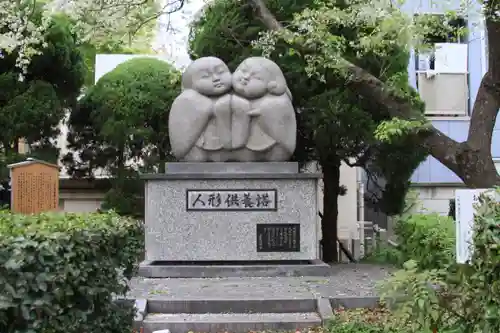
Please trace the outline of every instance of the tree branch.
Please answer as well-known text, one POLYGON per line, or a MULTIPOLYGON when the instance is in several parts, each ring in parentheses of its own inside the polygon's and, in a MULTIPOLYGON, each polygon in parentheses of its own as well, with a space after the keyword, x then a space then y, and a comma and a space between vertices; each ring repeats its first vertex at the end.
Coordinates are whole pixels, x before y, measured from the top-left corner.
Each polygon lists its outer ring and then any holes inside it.
MULTIPOLYGON (((486 13, 486 22, 488 53, 488 69, 492 76, 494 82, 498 84, 500 81, 500 16, 496 13, 486 13)), ((485 10, 491 10, 500 11, 500 2, 496 1, 490 1, 487 6, 493 7, 485 10)))
POLYGON ((177 0, 174 2, 178 4, 177 5, 176 7, 172 9, 168 9, 168 7, 172 4, 170 3, 166 4, 159 12, 147 18, 143 21, 136 27, 132 33, 132 35, 134 35, 144 26, 150 22, 154 20, 157 20, 160 16, 165 15, 170 15, 181 10, 184 5, 185 1, 186 0, 177 0))
MULTIPOLYGON (((347 84, 364 96, 374 100, 385 106, 392 117, 396 117, 407 120, 424 119, 423 115, 414 111, 411 105, 402 98, 395 96, 391 93, 389 88, 380 80, 362 68, 344 59, 339 59, 340 63, 345 67, 350 75, 347 79, 347 84)), ((248 0, 255 10, 258 17, 268 30, 285 32, 286 30, 282 25, 268 9, 263 0, 248 0)))
POLYGON ((493 132, 500 105, 500 90, 495 83, 493 78, 491 72, 486 73, 481 82, 471 115, 470 127, 468 133, 467 144, 472 148, 477 150, 486 149, 490 150, 493 132))
POLYGON ((487 32, 489 57, 488 58, 488 71, 484 76, 481 82, 472 111, 467 143, 474 149, 482 149, 491 147, 492 135, 500 106, 500 21, 487 18, 486 24, 487 32))
POLYGON ((355 162, 351 162, 348 158, 343 159, 344 163, 350 167, 365 167, 372 156, 371 151, 372 146, 368 146, 363 152, 356 157, 355 162))
MULTIPOLYGON (((499 99, 498 94, 500 82, 500 23, 487 20, 488 38, 495 48, 489 50, 490 57, 489 64, 493 79, 491 81, 485 76, 475 105, 469 138, 471 146, 477 145, 490 153, 486 155, 491 161, 484 161, 484 171, 490 171, 489 187, 492 183, 500 184, 500 176, 496 175, 490 152, 492 132, 498 110, 498 104, 492 102, 496 92, 497 99, 499 99), (486 132, 490 133, 485 136, 480 134, 486 132), (489 86, 495 89, 484 89, 489 86), (485 103, 489 107, 482 107, 485 103)), ((339 61, 347 71, 349 75, 346 82, 347 86, 366 98, 384 106, 387 110, 390 116, 408 120, 420 120, 425 119, 425 115, 415 110, 407 100, 394 94, 387 85, 369 72, 341 57, 339 61)), ((424 135, 423 144, 429 150, 430 154, 459 176, 467 185, 476 186, 482 185, 472 185, 473 180, 465 174, 467 170, 463 168, 473 159, 477 160, 486 157, 474 155, 474 149, 469 148, 469 142, 460 143, 452 139, 431 125, 424 135)), ((257 16, 267 29, 274 31, 279 31, 286 34, 286 30, 269 10, 263 0, 248 0, 254 9, 257 16)), ((305 52, 315 52, 306 48, 305 52)))

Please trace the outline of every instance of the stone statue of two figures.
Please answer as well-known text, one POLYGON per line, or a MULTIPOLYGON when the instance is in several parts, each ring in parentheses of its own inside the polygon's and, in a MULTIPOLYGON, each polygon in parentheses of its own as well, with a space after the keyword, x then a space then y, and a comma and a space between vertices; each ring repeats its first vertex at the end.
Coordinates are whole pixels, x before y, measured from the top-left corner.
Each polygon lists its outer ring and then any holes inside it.
POLYGON ((169 136, 173 155, 180 161, 193 162, 217 162, 236 161, 241 162, 264 161, 288 161, 294 151, 296 144, 296 120, 291 95, 282 72, 277 64, 265 57, 253 57, 245 59, 232 74, 228 67, 221 59, 214 57, 204 57, 192 62, 183 74, 182 81, 182 92, 173 103, 169 116, 169 136))

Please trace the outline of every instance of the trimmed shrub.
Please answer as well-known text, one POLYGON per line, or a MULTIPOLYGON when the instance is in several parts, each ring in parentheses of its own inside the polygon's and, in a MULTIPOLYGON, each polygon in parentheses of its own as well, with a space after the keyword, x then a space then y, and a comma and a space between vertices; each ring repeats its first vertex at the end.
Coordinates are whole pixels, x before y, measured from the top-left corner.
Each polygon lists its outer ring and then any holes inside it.
POLYGON ((419 269, 426 269, 441 268, 455 261, 455 225, 452 219, 449 217, 436 214, 414 214, 402 219, 396 223, 395 232, 398 238, 399 248, 401 252, 401 262, 405 262, 409 260, 415 260, 418 264, 419 269))
POLYGON ((0 332, 5 333, 35 332, 52 333, 89 333, 93 332, 118 333, 132 332, 133 312, 132 306, 114 303, 114 298, 125 294, 128 289, 127 280, 131 278, 139 256, 143 249, 143 231, 139 223, 134 220, 120 217, 114 213, 98 214, 73 214, 51 213, 36 215, 23 215, 0 212, 0 332))
MULTIPOLYGON (((500 257, 500 188, 497 188, 495 193, 481 195, 474 216, 474 221, 470 260, 465 264, 456 263, 454 258, 443 255, 454 251, 444 249, 450 247, 448 226, 453 223, 445 224, 446 218, 435 218, 433 223, 420 221, 423 225, 427 223, 432 231, 427 234, 433 243, 423 241, 422 247, 428 249, 428 257, 438 262, 453 261, 441 266, 428 262, 426 266, 432 269, 421 270, 415 261, 406 262, 403 270, 398 271, 381 286, 382 295, 387 299, 398 299, 393 308, 394 318, 400 323, 412 322, 412 332, 427 332, 432 329, 438 332, 475 333, 479 332, 490 333, 500 332, 500 271, 499 267, 500 257), (439 246, 440 250, 432 251, 432 244, 439 246), (437 225, 437 221, 444 222, 437 225), (402 294, 409 297, 400 297, 402 294)), ((422 240, 416 236, 410 243, 411 244, 422 240)), ((415 256, 420 257, 424 254, 420 253, 415 256)))
POLYGON ((172 160, 168 128, 168 117, 172 103, 181 91, 181 73, 171 64, 155 58, 139 57, 122 63, 105 75, 93 86, 89 88, 85 95, 72 110, 69 120, 68 147, 71 151, 63 157, 63 162, 72 176, 93 178, 95 171, 103 168, 110 172, 112 187, 104 198, 103 209, 112 209, 121 215, 136 217, 140 218, 144 216, 144 182, 138 176, 142 173, 164 173, 166 161, 172 160), (127 161, 142 161, 129 166, 127 161))

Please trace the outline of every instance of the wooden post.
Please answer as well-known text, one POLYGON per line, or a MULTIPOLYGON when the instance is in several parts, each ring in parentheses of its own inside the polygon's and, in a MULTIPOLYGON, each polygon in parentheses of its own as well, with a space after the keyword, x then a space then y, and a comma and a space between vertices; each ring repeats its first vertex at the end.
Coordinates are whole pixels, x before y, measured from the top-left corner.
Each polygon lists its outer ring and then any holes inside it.
POLYGON ((9 165, 11 182, 11 210, 14 213, 31 214, 58 210, 59 204, 59 166, 42 161, 33 159, 27 159, 26 161, 9 165))

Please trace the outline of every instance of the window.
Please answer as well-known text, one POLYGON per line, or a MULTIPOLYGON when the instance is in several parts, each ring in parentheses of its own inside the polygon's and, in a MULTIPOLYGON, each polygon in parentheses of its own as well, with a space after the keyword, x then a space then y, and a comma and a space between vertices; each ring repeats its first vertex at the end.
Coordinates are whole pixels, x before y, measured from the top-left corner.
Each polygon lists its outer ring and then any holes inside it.
POLYGON ((469 115, 468 72, 467 58, 468 52, 467 37, 465 33, 467 23, 463 18, 449 19, 443 15, 433 14, 417 15, 416 19, 429 31, 424 37, 424 42, 431 46, 429 51, 417 53, 415 65, 417 88, 426 106, 426 115, 431 116, 465 116, 469 115))
POLYGON ((494 163, 498 174, 500 175, 500 159, 496 160, 494 160, 494 163))

